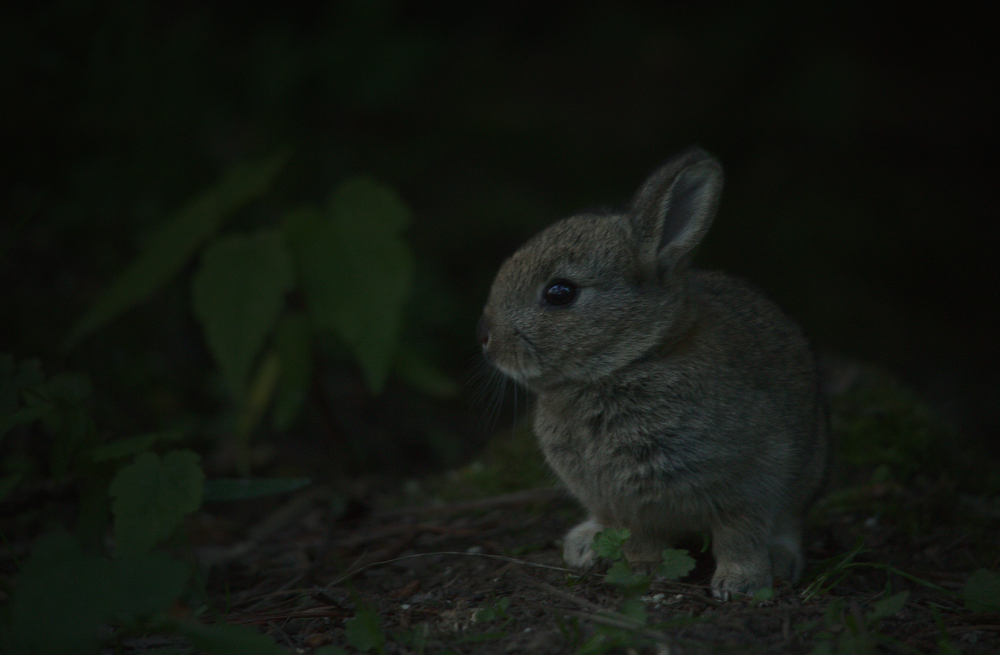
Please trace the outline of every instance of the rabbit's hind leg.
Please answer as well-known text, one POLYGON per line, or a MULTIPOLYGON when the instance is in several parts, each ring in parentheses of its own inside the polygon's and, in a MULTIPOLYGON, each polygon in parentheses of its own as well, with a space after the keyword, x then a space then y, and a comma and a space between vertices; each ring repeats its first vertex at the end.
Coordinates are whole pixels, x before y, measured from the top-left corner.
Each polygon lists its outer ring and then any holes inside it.
POLYGON ((747 525, 751 522, 740 522, 740 524, 715 526, 713 530, 713 552, 716 562, 716 569, 711 582, 713 595, 724 600, 730 599, 733 594, 752 595, 762 588, 770 587, 773 582, 766 532, 759 525, 747 525))
POLYGON ((804 568, 804 557, 801 544, 802 523, 801 519, 791 516, 778 517, 772 536, 770 544, 770 556, 773 574, 783 581, 794 585, 800 578, 804 568))

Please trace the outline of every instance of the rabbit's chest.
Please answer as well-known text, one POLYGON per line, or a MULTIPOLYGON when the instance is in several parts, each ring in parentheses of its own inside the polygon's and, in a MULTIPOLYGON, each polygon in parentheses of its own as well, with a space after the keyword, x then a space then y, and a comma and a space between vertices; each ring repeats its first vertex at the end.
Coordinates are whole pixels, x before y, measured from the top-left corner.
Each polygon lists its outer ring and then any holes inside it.
POLYGON ((642 416, 611 417, 597 406, 580 403, 550 403, 539 405, 536 411, 535 431, 547 462, 576 496, 594 498, 606 495, 610 498, 632 498, 650 486, 662 484, 667 468, 664 461, 665 450, 638 430, 638 424, 643 422, 642 416))

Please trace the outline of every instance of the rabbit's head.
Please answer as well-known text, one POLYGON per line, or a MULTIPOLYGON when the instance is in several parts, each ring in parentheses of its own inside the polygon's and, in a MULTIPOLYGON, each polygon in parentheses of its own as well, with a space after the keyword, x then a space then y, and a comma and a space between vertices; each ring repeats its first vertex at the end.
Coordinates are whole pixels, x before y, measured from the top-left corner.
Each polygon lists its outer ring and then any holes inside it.
POLYGON ((583 214, 563 219, 533 237, 499 268, 477 331, 487 358, 504 373, 536 390, 568 382, 595 381, 643 356, 670 336, 685 308, 683 271, 712 221, 722 184, 721 166, 703 150, 693 148, 658 169, 642 186, 625 213, 583 214))

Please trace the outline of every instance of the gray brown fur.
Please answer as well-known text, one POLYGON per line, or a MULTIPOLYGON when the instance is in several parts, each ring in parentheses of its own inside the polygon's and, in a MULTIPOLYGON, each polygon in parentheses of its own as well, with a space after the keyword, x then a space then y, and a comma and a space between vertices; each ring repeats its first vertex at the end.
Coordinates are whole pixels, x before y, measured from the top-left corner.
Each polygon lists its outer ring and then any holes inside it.
POLYGON ((495 279, 478 331, 486 355, 495 366, 536 393, 535 430, 548 463, 589 512, 590 518, 566 534, 563 555, 568 564, 585 568, 596 559, 590 545, 594 534, 605 527, 631 530, 625 551, 630 561, 650 565, 682 532, 710 531, 716 564, 712 590, 722 598, 771 586, 775 575, 794 584, 802 572, 801 533, 804 513, 818 492, 828 461, 828 437, 817 389, 815 363, 808 344, 797 325, 752 286, 724 274, 687 269, 687 263, 712 221, 722 185, 721 166, 705 152, 693 148, 652 174, 624 214, 570 216, 536 235, 503 264, 495 279), (573 282, 579 290, 573 303, 551 307, 542 300, 546 288, 556 278, 573 282))

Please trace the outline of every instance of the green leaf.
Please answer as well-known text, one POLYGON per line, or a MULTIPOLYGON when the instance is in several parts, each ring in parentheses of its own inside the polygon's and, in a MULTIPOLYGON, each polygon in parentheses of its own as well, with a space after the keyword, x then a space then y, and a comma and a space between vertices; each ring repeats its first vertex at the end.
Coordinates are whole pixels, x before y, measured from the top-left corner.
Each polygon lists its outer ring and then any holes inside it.
POLYGON ((22 568, 9 609, 9 633, 16 645, 14 650, 43 653, 100 653, 98 638, 102 625, 112 621, 123 621, 128 625, 165 611, 184 591, 189 575, 188 567, 162 553, 144 553, 111 562, 102 557, 81 551, 78 541, 61 531, 40 537, 22 568))
POLYGON ((380 616, 371 608, 359 606, 355 616, 345 621, 345 635, 349 644, 360 651, 367 652, 374 649, 381 651, 385 642, 385 636, 382 628, 380 616))
POLYGON ((156 453, 144 452, 119 471, 110 485, 109 494, 113 497, 114 531, 119 555, 125 555, 148 550, 171 534, 180 524, 184 516, 198 508, 202 501, 204 473, 199 465, 199 457, 190 450, 171 451, 161 460, 156 453))
POLYGON ((633 572, 627 563, 623 560, 617 560, 610 567, 605 576, 605 582, 620 587, 623 591, 630 592, 635 592, 643 590, 650 583, 650 576, 633 572))
POLYGON ((616 560, 623 558, 622 547, 624 543, 630 536, 630 531, 626 528, 620 529, 605 529, 597 533, 594 537, 592 545, 593 550, 598 556, 616 560))
POLYGON ((662 552, 663 561, 656 570, 656 577, 668 580, 674 580, 682 578, 695 568, 696 564, 695 560, 689 555, 687 550, 667 549, 662 552))
POLYGON ((216 239, 204 252, 200 267, 192 282, 194 312, 202 323, 208 345, 224 374, 235 397, 242 398, 251 367, 267 336, 272 330, 284 305, 284 296, 293 287, 293 272, 281 235, 278 231, 263 231, 251 237, 237 235, 216 239))
POLYGON ((312 341, 307 317, 299 313, 286 315, 279 323, 275 335, 275 346, 280 362, 280 373, 272 411, 272 418, 275 428, 281 431, 286 430, 299 415, 307 397, 312 379, 312 341))
POLYGON ((325 213, 308 209, 289 214, 286 223, 286 233, 314 325, 322 329, 331 329, 350 346, 363 370, 370 389, 377 394, 384 386, 399 342, 404 305, 410 291, 414 265, 412 253, 399 233, 410 221, 410 212, 391 189, 368 178, 353 178, 344 182, 333 193, 325 213))
POLYGON ((971 574, 960 594, 969 610, 976 612, 989 612, 1000 611, 1000 573, 985 569, 979 569, 971 574))
POLYGON ((630 618, 642 625, 646 624, 647 618, 647 614, 646 607, 640 598, 634 596, 624 600, 619 613, 630 618))
POLYGON ((189 640, 195 649, 209 655, 287 655, 287 651, 281 648, 270 638, 247 626, 227 624, 208 625, 186 620, 178 625, 178 631, 189 640))
POLYGON ((267 191, 276 176, 288 159, 287 153, 282 152, 269 158, 234 166, 220 182, 191 201, 175 215, 166 221, 149 241, 150 246, 100 297, 69 333, 64 344, 65 349, 71 348, 87 335, 110 322, 144 299, 183 268, 204 241, 214 234, 236 209, 267 191))
POLYGON ((77 654, 99 653, 98 629, 101 622, 107 620, 118 607, 112 589, 113 579, 111 563, 103 558, 83 553, 74 539, 65 533, 58 532, 43 536, 36 543, 30 555, 23 565, 9 610, 9 638, 16 644, 12 651, 77 654))
POLYGON ((250 479, 234 478, 232 479, 213 479, 204 481, 204 501, 209 502, 243 500, 291 492, 306 486, 312 482, 307 478, 290 478, 250 479))
POLYGON ((93 462, 100 462, 123 458, 147 451, 159 441, 179 441, 186 436, 186 430, 173 429, 121 439, 96 447, 90 451, 90 456, 93 462))
POLYGON ((868 615, 867 619, 870 624, 874 622, 894 615, 900 611, 905 605, 908 598, 908 591, 904 591, 889 597, 878 601, 873 604, 873 611, 868 615))

